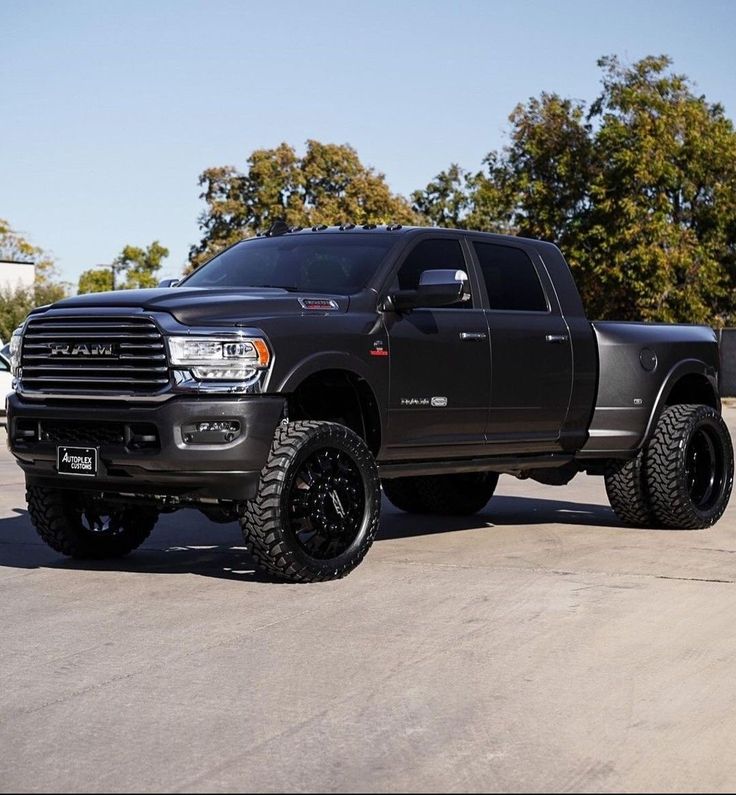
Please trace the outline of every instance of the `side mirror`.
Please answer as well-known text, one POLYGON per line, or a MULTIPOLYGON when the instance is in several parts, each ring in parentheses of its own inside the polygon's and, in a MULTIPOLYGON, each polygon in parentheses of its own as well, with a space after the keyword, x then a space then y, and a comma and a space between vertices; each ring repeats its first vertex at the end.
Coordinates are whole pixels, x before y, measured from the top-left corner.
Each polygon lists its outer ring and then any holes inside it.
POLYGON ((172 288, 177 286, 181 280, 173 278, 171 279, 165 279, 159 282, 157 286, 159 288, 172 288))
POLYGON ((390 294, 384 304, 385 309, 403 310, 422 307, 436 307, 447 306, 462 301, 468 301, 470 297, 469 283, 467 274, 463 270, 437 269, 422 272, 417 290, 402 290, 390 294))

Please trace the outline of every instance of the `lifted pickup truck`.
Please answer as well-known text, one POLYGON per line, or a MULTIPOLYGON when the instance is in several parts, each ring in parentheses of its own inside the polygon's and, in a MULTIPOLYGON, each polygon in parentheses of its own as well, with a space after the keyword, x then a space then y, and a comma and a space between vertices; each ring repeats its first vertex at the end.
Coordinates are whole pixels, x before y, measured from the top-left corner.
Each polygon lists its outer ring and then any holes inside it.
POLYGON ((562 486, 580 472, 604 476, 612 508, 626 524, 701 529, 716 523, 727 505, 733 482, 733 449, 719 406, 717 338, 709 327, 588 321, 566 261, 556 246, 541 241, 466 231, 370 225, 290 229, 278 222, 267 234, 239 242, 210 260, 175 287, 77 296, 34 311, 12 338, 16 391, 8 398, 8 445, 26 474, 29 515, 42 538, 58 552, 77 557, 101 558, 129 553, 147 538, 160 512, 193 506, 215 521, 239 521, 256 564, 273 577, 300 582, 339 578, 360 564, 378 528, 381 492, 400 510, 421 513, 472 514, 487 505, 501 472, 562 486))

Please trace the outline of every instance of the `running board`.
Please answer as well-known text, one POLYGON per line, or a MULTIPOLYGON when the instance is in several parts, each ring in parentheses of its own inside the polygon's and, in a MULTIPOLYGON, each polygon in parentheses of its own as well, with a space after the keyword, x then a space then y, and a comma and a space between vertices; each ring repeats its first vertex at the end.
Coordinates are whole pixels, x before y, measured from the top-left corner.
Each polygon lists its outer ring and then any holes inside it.
POLYGON ((574 463, 574 457, 566 454, 547 454, 544 455, 479 457, 470 459, 460 459, 436 461, 411 461, 379 463, 379 476, 383 479, 388 479, 412 476, 451 474, 482 471, 491 471, 515 475, 523 475, 531 470, 555 468, 574 463))

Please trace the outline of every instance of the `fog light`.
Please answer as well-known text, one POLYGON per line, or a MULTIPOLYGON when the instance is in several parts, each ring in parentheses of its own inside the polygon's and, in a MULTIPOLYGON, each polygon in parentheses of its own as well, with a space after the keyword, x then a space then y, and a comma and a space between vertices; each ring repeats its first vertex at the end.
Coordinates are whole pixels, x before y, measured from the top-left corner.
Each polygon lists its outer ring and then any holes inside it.
POLYGON ((183 441, 188 444, 223 444, 231 442, 241 435, 241 425, 239 421, 229 420, 212 420, 193 423, 182 426, 183 441))

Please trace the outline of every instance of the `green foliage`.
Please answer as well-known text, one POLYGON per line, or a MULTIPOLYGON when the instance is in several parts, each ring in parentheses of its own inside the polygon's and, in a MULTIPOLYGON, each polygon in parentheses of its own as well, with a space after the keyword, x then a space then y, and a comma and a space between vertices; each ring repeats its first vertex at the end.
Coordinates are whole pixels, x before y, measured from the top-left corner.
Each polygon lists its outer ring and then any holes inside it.
POLYGON ((11 261, 26 262, 35 261, 44 254, 41 249, 33 245, 18 233, 12 229, 8 221, 0 218, 0 259, 11 261))
POLYGON ((0 218, 0 259, 23 261, 33 261, 35 265, 35 282, 32 288, 4 288, 0 290, 0 337, 4 342, 8 341, 13 331, 33 308, 58 301, 66 295, 66 286, 58 281, 53 258, 38 247, 32 244, 10 226, 9 222, 0 218))
POLYGON ((190 250, 190 266, 196 267, 218 252, 244 237, 266 230, 276 219, 284 219, 289 226, 308 226, 346 222, 363 223, 417 223, 418 217, 404 198, 391 193, 383 175, 362 164, 353 148, 346 145, 325 144, 309 139, 304 157, 299 157, 292 147, 284 142, 274 149, 255 150, 247 160, 248 169, 244 174, 231 166, 209 168, 202 173, 199 181, 204 191, 199 195, 208 204, 199 221, 203 234, 201 242, 190 250))
POLYGON ((600 121, 594 137, 595 159, 590 189, 591 205, 582 242, 594 253, 586 267, 591 277, 599 286, 592 296, 600 311, 608 316, 623 313, 654 320, 721 323, 736 320, 734 256, 736 252, 736 133, 720 107, 695 96, 686 77, 669 73, 670 59, 648 57, 625 69, 615 57, 598 61, 604 72, 602 94, 591 109, 591 117, 600 121))
POLYGON ((113 276, 111 268, 94 268, 86 270, 80 274, 78 282, 78 294, 96 293, 110 291, 113 289, 113 276))
POLYGON ((0 339, 4 343, 8 342, 12 333, 20 324, 35 304, 32 290, 21 288, 9 288, 5 287, 0 290, 0 339))
POLYGON ((465 228, 470 209, 473 177, 456 164, 451 164, 447 170, 441 172, 422 190, 415 191, 411 197, 415 211, 432 224, 437 226, 459 228, 465 228))
POLYGON ((169 250, 157 241, 153 241, 146 249, 129 245, 125 247, 114 263, 118 272, 126 273, 125 289, 147 288, 155 287, 158 281, 157 274, 161 267, 163 261, 169 254, 169 250))
POLYGON ((562 248, 574 271, 589 313, 597 317, 710 323, 716 325, 736 321, 736 134, 722 107, 694 94, 688 78, 671 72, 669 57, 648 57, 626 68, 613 56, 598 61, 603 73, 601 94, 588 110, 583 103, 544 93, 518 106, 511 115, 510 143, 500 152, 490 152, 478 174, 467 174, 454 165, 413 196, 414 208, 432 223, 508 232, 551 240, 562 248))
POLYGON ((157 274, 162 265, 162 261, 169 255, 169 250, 155 240, 145 249, 127 244, 109 268, 95 268, 86 270, 80 275, 78 285, 78 294, 110 291, 114 289, 134 289, 155 287, 158 281, 157 274), (125 281, 121 283, 120 274, 125 274, 125 281))

